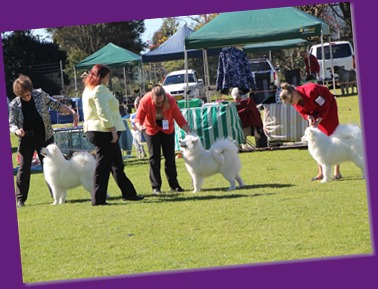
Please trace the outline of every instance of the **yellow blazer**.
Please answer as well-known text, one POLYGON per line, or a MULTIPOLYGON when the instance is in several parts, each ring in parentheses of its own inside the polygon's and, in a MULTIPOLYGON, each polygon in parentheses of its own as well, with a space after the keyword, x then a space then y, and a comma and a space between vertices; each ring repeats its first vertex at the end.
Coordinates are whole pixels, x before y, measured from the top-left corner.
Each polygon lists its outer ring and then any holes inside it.
POLYGON ((87 87, 84 90, 82 97, 84 119, 83 128, 84 132, 88 131, 92 131, 109 132, 111 127, 115 127, 117 131, 124 131, 126 128, 124 124, 123 120, 119 112, 119 102, 113 95, 109 89, 105 85, 101 84, 91 89, 87 87))

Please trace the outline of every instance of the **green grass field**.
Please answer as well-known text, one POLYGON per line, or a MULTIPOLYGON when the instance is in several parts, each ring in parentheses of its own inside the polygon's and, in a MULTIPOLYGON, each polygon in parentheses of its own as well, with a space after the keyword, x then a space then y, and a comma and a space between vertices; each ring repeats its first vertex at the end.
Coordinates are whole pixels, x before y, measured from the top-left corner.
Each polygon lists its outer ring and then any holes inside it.
MULTIPOLYGON (((351 163, 342 164, 341 169, 344 179, 323 184, 309 181, 317 172, 317 165, 306 149, 290 149, 286 150, 260 151, 240 153, 242 168, 241 176, 248 186, 231 192, 227 191, 228 183, 220 176, 214 176, 205 180, 202 193, 192 194, 191 180, 186 170, 183 159, 177 159, 177 163, 180 185, 188 191, 181 193, 170 193, 165 177, 162 189, 165 193, 158 196, 152 195, 148 177, 149 168, 147 160, 127 159, 125 171, 134 184, 140 194, 146 195, 145 201, 124 203, 112 177, 109 186, 112 206, 91 207, 89 193, 80 188, 70 190, 66 204, 59 206, 51 206, 52 201, 41 172, 32 175, 29 197, 25 207, 17 209, 24 282, 40 282, 81 278, 109 276, 247 264, 252 264, 342 256, 355 256, 372 253, 366 185, 358 168, 351 163)), ((360 123, 357 95, 338 98, 341 123, 360 123)), ((12 136, 13 152, 16 147, 16 139, 12 136)))

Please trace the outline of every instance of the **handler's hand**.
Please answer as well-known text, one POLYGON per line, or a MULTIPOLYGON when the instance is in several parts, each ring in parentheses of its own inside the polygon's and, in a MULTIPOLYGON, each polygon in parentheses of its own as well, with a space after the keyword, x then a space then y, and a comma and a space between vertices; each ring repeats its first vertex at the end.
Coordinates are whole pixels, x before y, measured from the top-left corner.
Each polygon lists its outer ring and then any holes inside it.
POLYGON ((315 126, 315 122, 316 124, 314 117, 310 115, 308 117, 309 125, 311 126, 315 126))
POLYGON ((20 137, 24 137, 25 136, 25 132, 22 127, 21 129, 17 129, 15 132, 16 135, 20 137))
POLYGON ((112 132, 112 139, 111 143, 116 143, 118 139, 118 135, 117 132, 112 132))

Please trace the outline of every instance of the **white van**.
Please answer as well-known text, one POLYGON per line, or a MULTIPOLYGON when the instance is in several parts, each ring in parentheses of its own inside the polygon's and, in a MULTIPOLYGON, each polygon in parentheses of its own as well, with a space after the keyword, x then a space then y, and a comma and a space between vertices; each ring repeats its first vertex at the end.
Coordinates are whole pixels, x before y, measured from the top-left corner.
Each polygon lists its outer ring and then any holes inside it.
MULTIPOLYGON (((334 41, 336 42, 331 42, 333 63, 333 66, 340 66, 347 70, 355 69, 354 52, 353 48, 350 42, 346 41, 334 41)), ((320 80, 330 80, 332 79, 331 75, 332 71, 331 70, 331 66, 330 43, 324 43, 324 48, 325 58, 324 62, 325 66, 324 77, 323 72, 323 63, 322 48, 321 44, 314 45, 311 47, 309 52, 317 58, 320 66, 320 80)), ((337 79, 339 75, 335 74, 335 79, 337 79)))

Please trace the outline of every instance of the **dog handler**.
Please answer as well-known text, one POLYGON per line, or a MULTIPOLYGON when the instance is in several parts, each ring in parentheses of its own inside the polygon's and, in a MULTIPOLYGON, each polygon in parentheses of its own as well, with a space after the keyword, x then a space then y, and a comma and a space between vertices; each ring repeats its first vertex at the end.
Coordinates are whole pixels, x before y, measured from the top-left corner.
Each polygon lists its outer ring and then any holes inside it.
POLYGON ((18 207, 23 207, 28 195, 30 181, 32 158, 36 150, 42 166, 43 164, 43 156, 40 152, 40 149, 54 142, 53 135, 53 130, 50 118, 49 108, 64 113, 69 113, 73 115, 74 122, 78 122, 78 117, 74 110, 50 97, 47 93, 39 89, 33 89, 33 85, 31 79, 27 76, 21 75, 13 82, 13 91, 16 96, 10 104, 10 110, 9 119, 10 131, 19 137, 18 147, 18 151, 20 158, 20 162, 16 179, 16 198, 18 207))
POLYGON ((161 188, 162 182, 160 170, 161 166, 161 149, 165 159, 165 173, 170 187, 172 191, 180 192, 184 191, 180 186, 177 179, 177 173, 175 161, 174 139, 175 140, 174 120, 186 133, 190 133, 190 128, 187 122, 183 116, 174 98, 166 92, 162 86, 156 85, 152 90, 143 96, 140 102, 135 120, 135 125, 138 130, 143 131, 149 152, 150 174, 150 180, 154 194, 159 194, 161 188))
POLYGON ((106 201, 109 178, 111 172, 117 185, 120 189, 124 201, 128 200, 137 201, 144 199, 144 196, 138 195, 133 184, 126 175, 124 171, 124 166, 121 149, 118 141, 121 131, 124 131, 126 128, 119 112, 119 102, 114 96, 108 88, 111 73, 109 67, 99 64, 95 64, 88 75, 84 80, 85 88, 82 95, 83 105, 84 122, 83 129, 89 142, 95 146, 95 151, 97 163, 94 178, 94 190, 91 201, 93 206, 104 205, 110 205, 106 201))
MULTIPOLYGON (((294 86, 287 83, 282 83, 280 97, 283 103, 291 104, 300 114, 304 119, 308 120, 310 126, 318 127, 322 132, 329 136, 333 133, 339 124, 338 111, 336 97, 324 86, 313 83, 307 83, 301 86, 294 86)), ((335 165, 333 180, 337 180, 342 178, 340 171, 340 164, 335 165)), ((322 167, 318 164, 318 175, 311 180, 321 180, 323 177, 322 167)))

